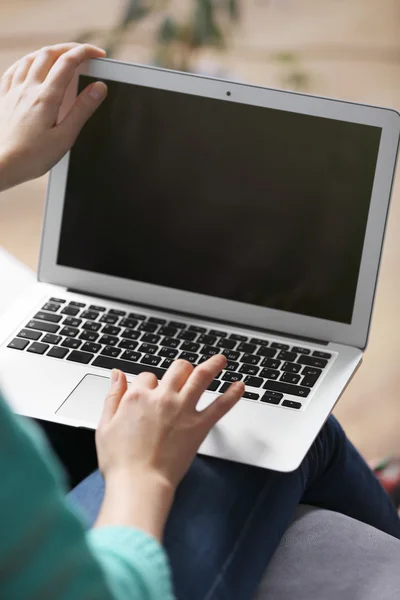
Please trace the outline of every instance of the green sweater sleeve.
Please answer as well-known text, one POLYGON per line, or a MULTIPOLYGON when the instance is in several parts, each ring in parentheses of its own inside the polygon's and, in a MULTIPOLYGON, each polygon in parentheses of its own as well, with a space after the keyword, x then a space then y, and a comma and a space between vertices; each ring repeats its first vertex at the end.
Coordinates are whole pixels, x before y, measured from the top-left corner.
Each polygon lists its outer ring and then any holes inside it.
POLYGON ((79 519, 65 501, 62 473, 45 440, 37 429, 14 416, 0 394, 0 599, 113 600, 173 600, 169 566, 164 550, 155 539, 143 532, 127 527, 105 527, 86 532, 79 519))

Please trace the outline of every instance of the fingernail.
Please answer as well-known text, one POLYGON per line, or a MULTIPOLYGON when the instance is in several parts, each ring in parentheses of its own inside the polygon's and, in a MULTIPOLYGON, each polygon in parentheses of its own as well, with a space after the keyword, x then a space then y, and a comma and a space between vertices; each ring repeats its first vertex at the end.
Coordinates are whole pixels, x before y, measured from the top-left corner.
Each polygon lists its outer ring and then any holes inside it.
POLYGON ((103 82, 97 81, 99 82, 96 82, 90 86, 88 91, 88 95, 95 100, 99 100, 105 97, 107 92, 107 87, 103 82))
POLYGON ((119 378, 119 370, 115 369, 113 369, 111 373, 111 381, 113 384, 117 382, 119 378))

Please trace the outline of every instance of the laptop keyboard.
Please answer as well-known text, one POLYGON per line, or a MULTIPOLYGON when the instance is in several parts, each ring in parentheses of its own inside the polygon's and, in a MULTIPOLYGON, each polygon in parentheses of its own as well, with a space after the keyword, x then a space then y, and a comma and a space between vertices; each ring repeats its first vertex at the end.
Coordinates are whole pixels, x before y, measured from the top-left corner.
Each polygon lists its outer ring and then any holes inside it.
POLYGON ((222 394, 233 382, 244 381, 246 388, 243 398, 296 410, 303 408, 313 390, 333 361, 337 353, 321 351, 308 345, 298 345, 277 341, 272 337, 254 337, 194 324, 184 320, 174 320, 92 304, 51 297, 8 345, 9 348, 110 370, 116 368, 133 375, 146 371, 153 372, 160 380, 174 359, 182 358, 196 366, 217 353, 223 353, 228 360, 227 367, 211 383, 208 389, 222 394))

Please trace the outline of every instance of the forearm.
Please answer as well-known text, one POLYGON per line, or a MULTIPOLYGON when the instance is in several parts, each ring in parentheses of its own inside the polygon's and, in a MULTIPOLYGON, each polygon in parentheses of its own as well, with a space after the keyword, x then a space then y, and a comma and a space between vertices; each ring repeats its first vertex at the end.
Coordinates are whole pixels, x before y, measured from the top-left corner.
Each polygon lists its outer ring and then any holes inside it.
POLYGON ((106 486, 104 500, 97 520, 94 527, 121 525, 139 529, 151 535, 159 541, 162 541, 165 524, 174 499, 174 491, 171 485, 157 474, 153 473, 139 473, 129 474, 122 472, 106 476, 106 486))

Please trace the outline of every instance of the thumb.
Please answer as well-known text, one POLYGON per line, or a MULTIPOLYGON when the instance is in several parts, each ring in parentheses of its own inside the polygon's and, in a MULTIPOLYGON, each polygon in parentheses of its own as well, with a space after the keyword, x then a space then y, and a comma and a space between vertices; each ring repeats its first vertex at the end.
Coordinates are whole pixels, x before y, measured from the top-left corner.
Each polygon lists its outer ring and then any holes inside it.
POLYGON ((105 83, 98 81, 86 87, 80 94, 69 111, 58 125, 57 129, 62 138, 69 140, 69 146, 72 146, 83 126, 99 106, 105 98, 107 94, 107 87, 105 83))
POLYGON ((127 389, 127 382, 125 374, 117 369, 113 369, 111 373, 111 386, 104 403, 102 415, 100 420, 100 424, 108 423, 115 414, 117 410, 121 400, 127 389))
POLYGON ((202 411, 200 413, 205 428, 208 433, 215 424, 236 405, 243 395, 245 388, 243 382, 234 382, 225 393, 220 396, 206 408, 202 411))

